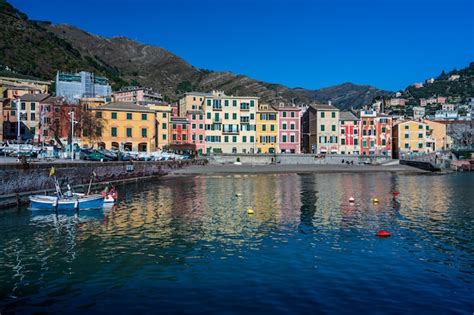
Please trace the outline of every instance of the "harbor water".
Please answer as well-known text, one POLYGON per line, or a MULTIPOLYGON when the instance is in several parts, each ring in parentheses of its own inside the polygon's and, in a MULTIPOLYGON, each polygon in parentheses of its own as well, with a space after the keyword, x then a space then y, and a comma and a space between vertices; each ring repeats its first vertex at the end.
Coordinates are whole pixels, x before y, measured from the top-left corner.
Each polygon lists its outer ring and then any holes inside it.
POLYGON ((441 176, 373 173, 369 174, 300 174, 171 177, 156 181, 119 187, 119 204, 111 209, 57 213, 31 211, 25 208, 0 211, 0 313, 166 313, 217 314, 263 313, 281 314, 348 313, 386 314, 413 313, 450 313, 473 314, 474 304, 474 176, 467 174, 453 174, 441 176), (374 236, 382 228, 393 235, 387 239, 374 236), (395 191, 400 193, 395 199, 391 194, 395 191))

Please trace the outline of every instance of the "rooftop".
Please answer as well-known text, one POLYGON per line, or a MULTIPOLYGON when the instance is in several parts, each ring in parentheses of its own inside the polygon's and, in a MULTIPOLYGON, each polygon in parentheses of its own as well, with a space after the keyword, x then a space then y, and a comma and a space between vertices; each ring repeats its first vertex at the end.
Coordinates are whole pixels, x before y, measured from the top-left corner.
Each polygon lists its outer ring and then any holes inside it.
POLYGON ((154 113, 154 111, 149 109, 146 107, 137 105, 133 103, 125 102, 113 102, 97 107, 97 109, 106 110, 129 111, 144 112, 154 113))
POLYGON ((339 120, 342 121, 354 121, 359 120, 352 112, 346 111, 341 111, 340 114, 339 120))
POLYGON ((20 97, 21 102, 22 101, 39 102, 40 102, 51 96, 48 94, 26 94, 20 97))
POLYGON ((310 107, 316 110, 321 111, 331 110, 332 111, 339 111, 339 109, 334 106, 327 104, 311 104, 310 107))

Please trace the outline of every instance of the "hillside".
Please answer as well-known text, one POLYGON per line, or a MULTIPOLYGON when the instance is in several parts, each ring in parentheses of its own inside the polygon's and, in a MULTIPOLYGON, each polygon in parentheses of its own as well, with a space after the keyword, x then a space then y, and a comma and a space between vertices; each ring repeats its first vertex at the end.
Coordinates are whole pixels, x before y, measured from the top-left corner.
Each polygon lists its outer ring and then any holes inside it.
POLYGON ((219 72, 196 68, 181 58, 160 47, 142 44, 124 37, 107 38, 91 34, 77 28, 66 25, 57 25, 47 22, 32 21, 24 14, 15 9, 4 0, 0 0, 0 65, 8 66, 19 73, 46 79, 53 79, 57 70, 66 71, 84 70, 91 71, 108 77, 111 81, 114 89, 130 84, 148 86, 160 91, 168 100, 175 101, 181 93, 192 90, 209 91, 215 89, 224 90, 227 94, 242 95, 257 95, 267 102, 273 103, 293 101, 298 104, 308 104, 315 101, 324 102, 331 100, 333 104, 341 108, 359 107, 370 102, 375 96, 389 94, 371 86, 364 86, 347 83, 318 90, 310 90, 298 88, 290 88, 283 85, 264 82, 229 72, 219 72))

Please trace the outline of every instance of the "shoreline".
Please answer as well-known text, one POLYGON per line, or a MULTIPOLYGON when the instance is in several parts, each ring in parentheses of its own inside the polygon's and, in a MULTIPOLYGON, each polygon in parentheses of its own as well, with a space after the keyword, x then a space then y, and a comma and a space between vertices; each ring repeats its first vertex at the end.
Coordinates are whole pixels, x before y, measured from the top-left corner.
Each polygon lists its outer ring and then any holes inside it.
POLYGON ((309 174, 318 173, 322 174, 333 173, 367 173, 388 172, 402 174, 445 174, 443 173, 435 173, 404 165, 358 165, 306 164, 255 165, 249 164, 238 165, 230 164, 209 164, 204 166, 193 166, 173 171, 166 176, 167 178, 177 176, 215 175, 250 174, 309 174))

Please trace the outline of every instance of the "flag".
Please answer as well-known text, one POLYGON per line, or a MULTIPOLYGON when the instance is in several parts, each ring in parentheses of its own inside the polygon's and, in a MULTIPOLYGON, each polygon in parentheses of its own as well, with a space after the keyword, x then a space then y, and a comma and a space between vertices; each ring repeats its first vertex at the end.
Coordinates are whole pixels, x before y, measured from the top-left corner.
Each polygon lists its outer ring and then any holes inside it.
POLYGON ((50 177, 55 175, 55 168, 52 166, 50 170, 49 177, 50 175, 50 177))

